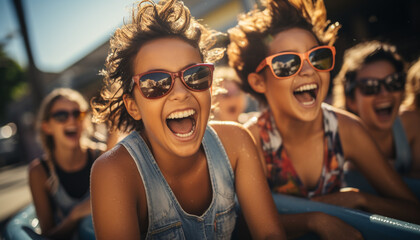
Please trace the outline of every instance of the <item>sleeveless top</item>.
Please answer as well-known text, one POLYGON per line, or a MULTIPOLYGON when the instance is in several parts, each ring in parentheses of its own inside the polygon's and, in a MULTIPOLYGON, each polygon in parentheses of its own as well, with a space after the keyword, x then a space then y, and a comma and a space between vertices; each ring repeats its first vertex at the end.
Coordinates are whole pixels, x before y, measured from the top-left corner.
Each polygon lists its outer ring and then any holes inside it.
MULTIPOLYGON (((58 186, 56 191, 52 194, 51 199, 53 202, 55 210, 54 211, 54 216, 56 224, 60 223, 70 212, 75 206, 86 199, 90 197, 90 190, 89 186, 90 180, 90 172, 92 165, 94 161, 94 157, 92 152, 87 150, 88 159, 85 165, 80 171, 74 172, 69 173, 62 170, 54 164, 58 180, 58 186), (64 181, 69 182, 73 181, 79 184, 84 184, 79 188, 84 188, 87 190, 79 197, 75 197, 70 194, 65 186, 69 184, 63 184, 64 181)), ((50 172, 45 160, 41 158, 41 162, 43 166, 46 171, 48 176, 50 176, 50 172)))
MULTIPOLYGON (((292 162, 282 144, 282 139, 274 121, 271 111, 268 109, 262 113, 256 122, 260 130, 260 139, 265 160, 268 172, 268 180, 271 190, 275 192, 309 198, 338 191, 341 187, 343 179, 343 171, 344 159, 338 129, 338 122, 335 114, 330 105, 323 103, 321 107, 323 116, 324 130, 324 157, 321 175, 315 188, 311 189, 305 187, 297 174, 292 162)), ((308 161, 312 160, 309 152, 308 154, 308 161)), ((255 117, 252 121, 256 121, 255 117)))
MULTIPOLYGON (((400 119, 397 115, 392 127, 394 144, 395 148, 395 158, 394 167, 397 172, 401 175, 403 175, 409 171, 411 166, 411 149, 402 124, 400 119)), ((377 191, 373 188, 369 182, 359 171, 355 170, 349 170, 345 172, 345 178, 346 186, 358 188, 359 190, 364 192, 373 194, 377 194, 377 191)))
POLYGON ((401 174, 409 173, 408 172, 411 166, 411 160, 412 162, 411 153, 411 149, 402 124, 400 118, 397 116, 392 127, 395 147, 396 155, 394 166, 397 172, 401 174))
POLYGON ((212 128, 208 125, 202 143, 207 160, 208 169, 212 186, 212 200, 210 205, 206 211, 200 216, 187 213, 182 208, 160 170, 150 150, 138 132, 134 131, 119 143, 125 147, 135 162, 144 185, 147 200, 148 220, 148 227, 146 239, 230 239, 232 233, 236 222, 235 201, 234 176, 230 163, 224 148, 218 137, 212 128))

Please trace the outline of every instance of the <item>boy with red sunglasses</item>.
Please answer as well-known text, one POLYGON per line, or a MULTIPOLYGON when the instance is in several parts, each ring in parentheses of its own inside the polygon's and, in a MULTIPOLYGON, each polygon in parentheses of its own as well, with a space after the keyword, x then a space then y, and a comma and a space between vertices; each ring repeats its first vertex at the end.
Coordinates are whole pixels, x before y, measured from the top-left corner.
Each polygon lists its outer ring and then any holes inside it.
MULTIPOLYGON (((267 1, 265 10, 255 10, 240 16, 238 26, 229 30, 231 43, 228 48, 230 65, 234 67, 241 78, 244 90, 258 99, 265 108, 259 118, 252 119, 247 125, 253 135, 262 158, 268 181, 273 192, 293 195, 342 206, 357 208, 384 215, 419 223, 419 203, 398 175, 387 163, 357 117, 347 112, 342 111, 324 103, 330 81, 330 70, 334 67, 334 50, 333 45, 339 26, 338 22, 329 26, 323 1, 299 0, 292 1, 282 0, 267 1), (358 166, 384 198, 353 191, 341 193, 344 159, 349 159, 358 166)), ((281 219, 289 236, 294 236, 311 231, 315 232, 324 239, 357 239, 361 237, 359 232, 335 217, 315 212, 298 214, 282 215, 281 219)))
POLYGON ((143 0, 133 12, 132 21, 116 31, 110 42, 111 49, 104 72, 105 84, 100 97, 92 100, 95 117, 99 120, 110 122, 110 127, 132 132, 96 161, 92 170, 91 184, 93 221, 97 239, 230 239, 234 228, 236 219, 235 200, 237 196, 252 234, 255 239, 281 239, 284 234, 259 161, 257 151, 249 133, 238 125, 230 124, 208 124, 211 102, 210 88, 212 83, 213 64, 202 62, 220 58, 223 51, 210 49, 216 32, 210 31, 196 21, 182 2, 173 0, 156 3, 143 0))

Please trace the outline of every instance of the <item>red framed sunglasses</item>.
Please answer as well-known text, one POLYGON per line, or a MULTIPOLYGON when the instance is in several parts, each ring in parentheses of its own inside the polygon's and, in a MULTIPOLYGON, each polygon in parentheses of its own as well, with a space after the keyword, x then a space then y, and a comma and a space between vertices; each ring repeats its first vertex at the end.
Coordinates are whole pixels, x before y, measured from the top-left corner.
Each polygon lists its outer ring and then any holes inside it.
POLYGON ((336 52, 335 47, 331 46, 319 46, 308 51, 304 53, 290 52, 284 52, 275 54, 267 57, 263 60, 260 63, 257 67, 255 72, 258 73, 262 71, 268 64, 274 76, 279 79, 282 79, 294 76, 300 71, 303 65, 304 60, 307 60, 312 67, 316 70, 322 72, 326 71, 330 71, 334 68, 335 60, 335 56, 336 52))
POLYGON ((214 65, 210 63, 200 63, 189 66, 178 72, 172 72, 161 70, 155 70, 146 72, 136 75, 132 77, 132 83, 130 87, 131 92, 135 83, 137 85, 142 95, 146 98, 151 99, 155 99, 160 98, 168 94, 172 89, 174 85, 176 77, 179 77, 183 83, 189 90, 197 92, 204 91, 210 88, 212 84, 213 77, 214 65))

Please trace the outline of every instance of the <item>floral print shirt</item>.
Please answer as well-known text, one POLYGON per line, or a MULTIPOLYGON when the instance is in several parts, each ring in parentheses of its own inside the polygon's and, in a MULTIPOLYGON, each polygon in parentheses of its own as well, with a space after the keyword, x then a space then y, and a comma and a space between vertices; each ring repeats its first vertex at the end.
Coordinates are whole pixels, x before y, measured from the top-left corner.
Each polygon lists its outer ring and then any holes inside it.
POLYGON ((308 189, 304 186, 296 172, 292 162, 285 151, 282 146, 282 139, 269 109, 263 112, 257 120, 257 124, 260 130, 260 138, 266 163, 267 164, 268 180, 271 190, 275 192, 309 198, 333 192, 339 191, 343 181, 343 171, 344 159, 338 131, 338 124, 336 116, 330 105, 323 103, 322 105, 324 128, 324 157, 321 176, 315 188, 313 189, 308 189))

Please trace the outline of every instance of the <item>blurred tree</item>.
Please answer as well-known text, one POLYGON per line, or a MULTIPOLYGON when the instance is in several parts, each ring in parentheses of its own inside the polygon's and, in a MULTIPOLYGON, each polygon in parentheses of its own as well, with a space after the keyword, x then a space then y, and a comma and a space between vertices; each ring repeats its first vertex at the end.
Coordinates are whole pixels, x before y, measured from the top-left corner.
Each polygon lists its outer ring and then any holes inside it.
POLYGON ((0 123, 4 122, 7 115, 6 110, 8 105, 14 101, 20 98, 28 92, 28 85, 25 79, 25 72, 14 60, 7 56, 3 49, 3 46, 0 45, 0 107, 0 123))

